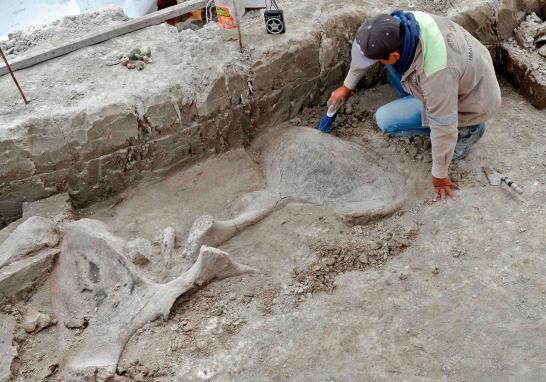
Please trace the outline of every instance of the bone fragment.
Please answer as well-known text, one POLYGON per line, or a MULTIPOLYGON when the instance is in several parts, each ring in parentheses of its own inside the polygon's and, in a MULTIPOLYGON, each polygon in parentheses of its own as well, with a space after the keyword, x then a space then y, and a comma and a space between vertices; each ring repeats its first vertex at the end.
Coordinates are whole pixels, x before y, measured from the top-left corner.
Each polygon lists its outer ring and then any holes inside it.
POLYGON ((50 316, 35 309, 29 306, 24 313, 21 325, 27 333, 37 333, 42 330, 54 324, 55 322, 50 316))
POLYGON ((59 261, 51 279, 52 298, 56 316, 63 322, 69 321, 72 316, 81 317, 89 315, 87 328, 76 337, 73 331, 63 325, 59 326, 62 348, 67 356, 63 363, 62 371, 64 380, 86 380, 91 377, 100 382, 114 376, 120 355, 129 339, 135 331, 147 323, 162 316, 167 317, 175 300, 188 290, 217 279, 233 276, 254 271, 252 268, 233 262, 227 253, 213 248, 202 247, 196 262, 187 272, 167 283, 157 283, 145 278, 126 256, 124 240, 110 233, 107 226, 95 220, 83 219, 64 226, 59 261))
POLYGON ((192 258, 196 258, 202 245, 216 247, 226 242, 250 226, 262 220, 273 212, 283 207, 289 200, 281 200, 266 192, 261 192, 253 204, 233 219, 222 221, 215 220, 211 215, 205 215, 196 219, 191 228, 185 246, 184 255, 192 258))
POLYGON ((175 231, 173 227, 168 227, 161 233, 160 240, 160 252, 166 266, 170 266, 172 255, 174 251, 175 243, 175 231))
POLYGON ((18 226, 14 232, 0 245, 0 268, 6 265, 22 259, 44 248, 56 246, 59 240, 59 236, 56 229, 56 224, 51 220, 37 216, 33 216, 18 226))

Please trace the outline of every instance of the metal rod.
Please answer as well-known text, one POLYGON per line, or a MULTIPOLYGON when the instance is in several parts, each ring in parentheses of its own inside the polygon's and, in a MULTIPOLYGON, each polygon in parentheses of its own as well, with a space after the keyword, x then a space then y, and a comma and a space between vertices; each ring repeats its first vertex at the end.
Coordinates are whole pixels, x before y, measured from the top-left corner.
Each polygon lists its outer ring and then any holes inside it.
POLYGON ((27 104, 29 103, 23 92, 23 91, 18 82, 6 58, 1 48, 0 49, 0 53, 10 74, 18 89, 26 105, 27 104))
POLYGON ((239 17, 238 10, 238 6, 236 0, 233 0, 235 16, 235 18, 237 22, 238 37, 239 41, 240 52, 243 53, 243 47, 241 30, 240 26, 241 22, 240 15, 239 17))
POLYGON ((243 53, 243 47, 241 31, 240 24, 238 24, 238 34, 239 42, 240 52, 243 53))

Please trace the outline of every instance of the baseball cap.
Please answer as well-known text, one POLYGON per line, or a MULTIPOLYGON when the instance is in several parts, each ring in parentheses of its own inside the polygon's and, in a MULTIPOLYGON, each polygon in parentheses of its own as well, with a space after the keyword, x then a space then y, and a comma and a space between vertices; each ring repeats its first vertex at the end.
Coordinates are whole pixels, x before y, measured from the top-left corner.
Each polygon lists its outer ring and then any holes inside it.
POLYGON ((353 43, 351 52, 352 58, 352 66, 363 69, 372 65, 380 59, 387 59, 390 53, 401 49, 402 45, 402 41, 400 27, 400 22, 393 16, 386 14, 381 14, 364 22, 357 31, 356 37, 353 43))

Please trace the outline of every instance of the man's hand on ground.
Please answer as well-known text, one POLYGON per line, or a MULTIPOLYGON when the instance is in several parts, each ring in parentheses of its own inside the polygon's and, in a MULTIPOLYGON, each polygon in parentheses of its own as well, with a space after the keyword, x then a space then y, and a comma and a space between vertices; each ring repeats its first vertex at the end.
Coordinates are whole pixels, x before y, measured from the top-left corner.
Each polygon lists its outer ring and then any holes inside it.
POLYGON ((333 92, 332 93, 327 103, 328 107, 334 106, 338 110, 350 97, 352 93, 351 89, 350 89, 343 85, 337 89, 333 92))
POLYGON ((449 176, 445 178, 437 178, 433 176, 432 178, 432 182, 434 189, 434 193, 433 202, 436 202, 438 200, 438 196, 441 196, 442 202, 447 203, 446 194, 455 200, 457 199, 455 194, 453 190, 455 189, 459 189, 459 186, 456 184, 451 182, 449 176))

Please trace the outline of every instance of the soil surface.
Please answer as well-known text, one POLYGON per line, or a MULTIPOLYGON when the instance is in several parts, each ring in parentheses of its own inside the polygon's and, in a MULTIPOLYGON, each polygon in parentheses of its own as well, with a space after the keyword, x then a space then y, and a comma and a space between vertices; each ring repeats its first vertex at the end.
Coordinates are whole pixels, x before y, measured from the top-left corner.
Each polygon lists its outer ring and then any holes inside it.
POLYGON ((114 6, 109 6, 93 12, 89 12, 79 15, 67 16, 57 20, 50 24, 33 26, 9 34, 7 41, 0 42, 0 47, 8 54, 8 59, 12 59, 21 55, 25 55, 35 53, 42 50, 54 48, 67 42, 67 35, 72 39, 76 39, 111 25, 122 23, 128 19, 122 9, 114 6))
MULTIPOLYGON (((260 274, 221 280, 179 298, 168 320, 149 323, 130 339, 118 366, 119 380, 154 381, 348 381, 369 380, 400 381, 482 381, 485 376, 494 381, 536 381, 546 379, 544 336, 546 251, 545 201, 546 137, 543 126, 543 115, 503 82, 503 107, 467 159, 451 166, 452 175, 460 183, 459 199, 445 205, 431 202, 430 171, 430 142, 425 139, 397 139, 384 137, 373 123, 373 111, 396 95, 385 85, 357 93, 338 120, 333 134, 359 144, 398 164, 408 180, 409 199, 399 214, 367 226, 345 226, 330 209, 306 204, 290 204, 221 246, 237 261, 260 269, 260 274), (519 199, 503 188, 490 186, 480 167, 492 166, 522 185, 526 193, 519 199)), ((120 236, 153 239, 168 225, 175 227, 177 238, 176 250, 180 252, 193 219, 206 213, 220 219, 231 218, 240 208, 239 198, 246 193, 264 188, 263 165, 252 148, 232 150, 182 171, 174 171, 165 178, 142 183, 112 199, 81 212, 82 216, 103 220, 120 236)), ((34 335, 18 332, 19 359, 16 366, 16 381, 56 380, 58 327, 52 326, 34 335)), ((50 314, 51 310, 46 284, 31 298, 30 305, 50 314)), ((315 127, 324 108, 307 109, 292 123, 315 127)), ((170 273, 176 273, 190 265, 178 257, 170 273)), ((153 275, 156 271, 151 263, 146 270, 153 275)))

